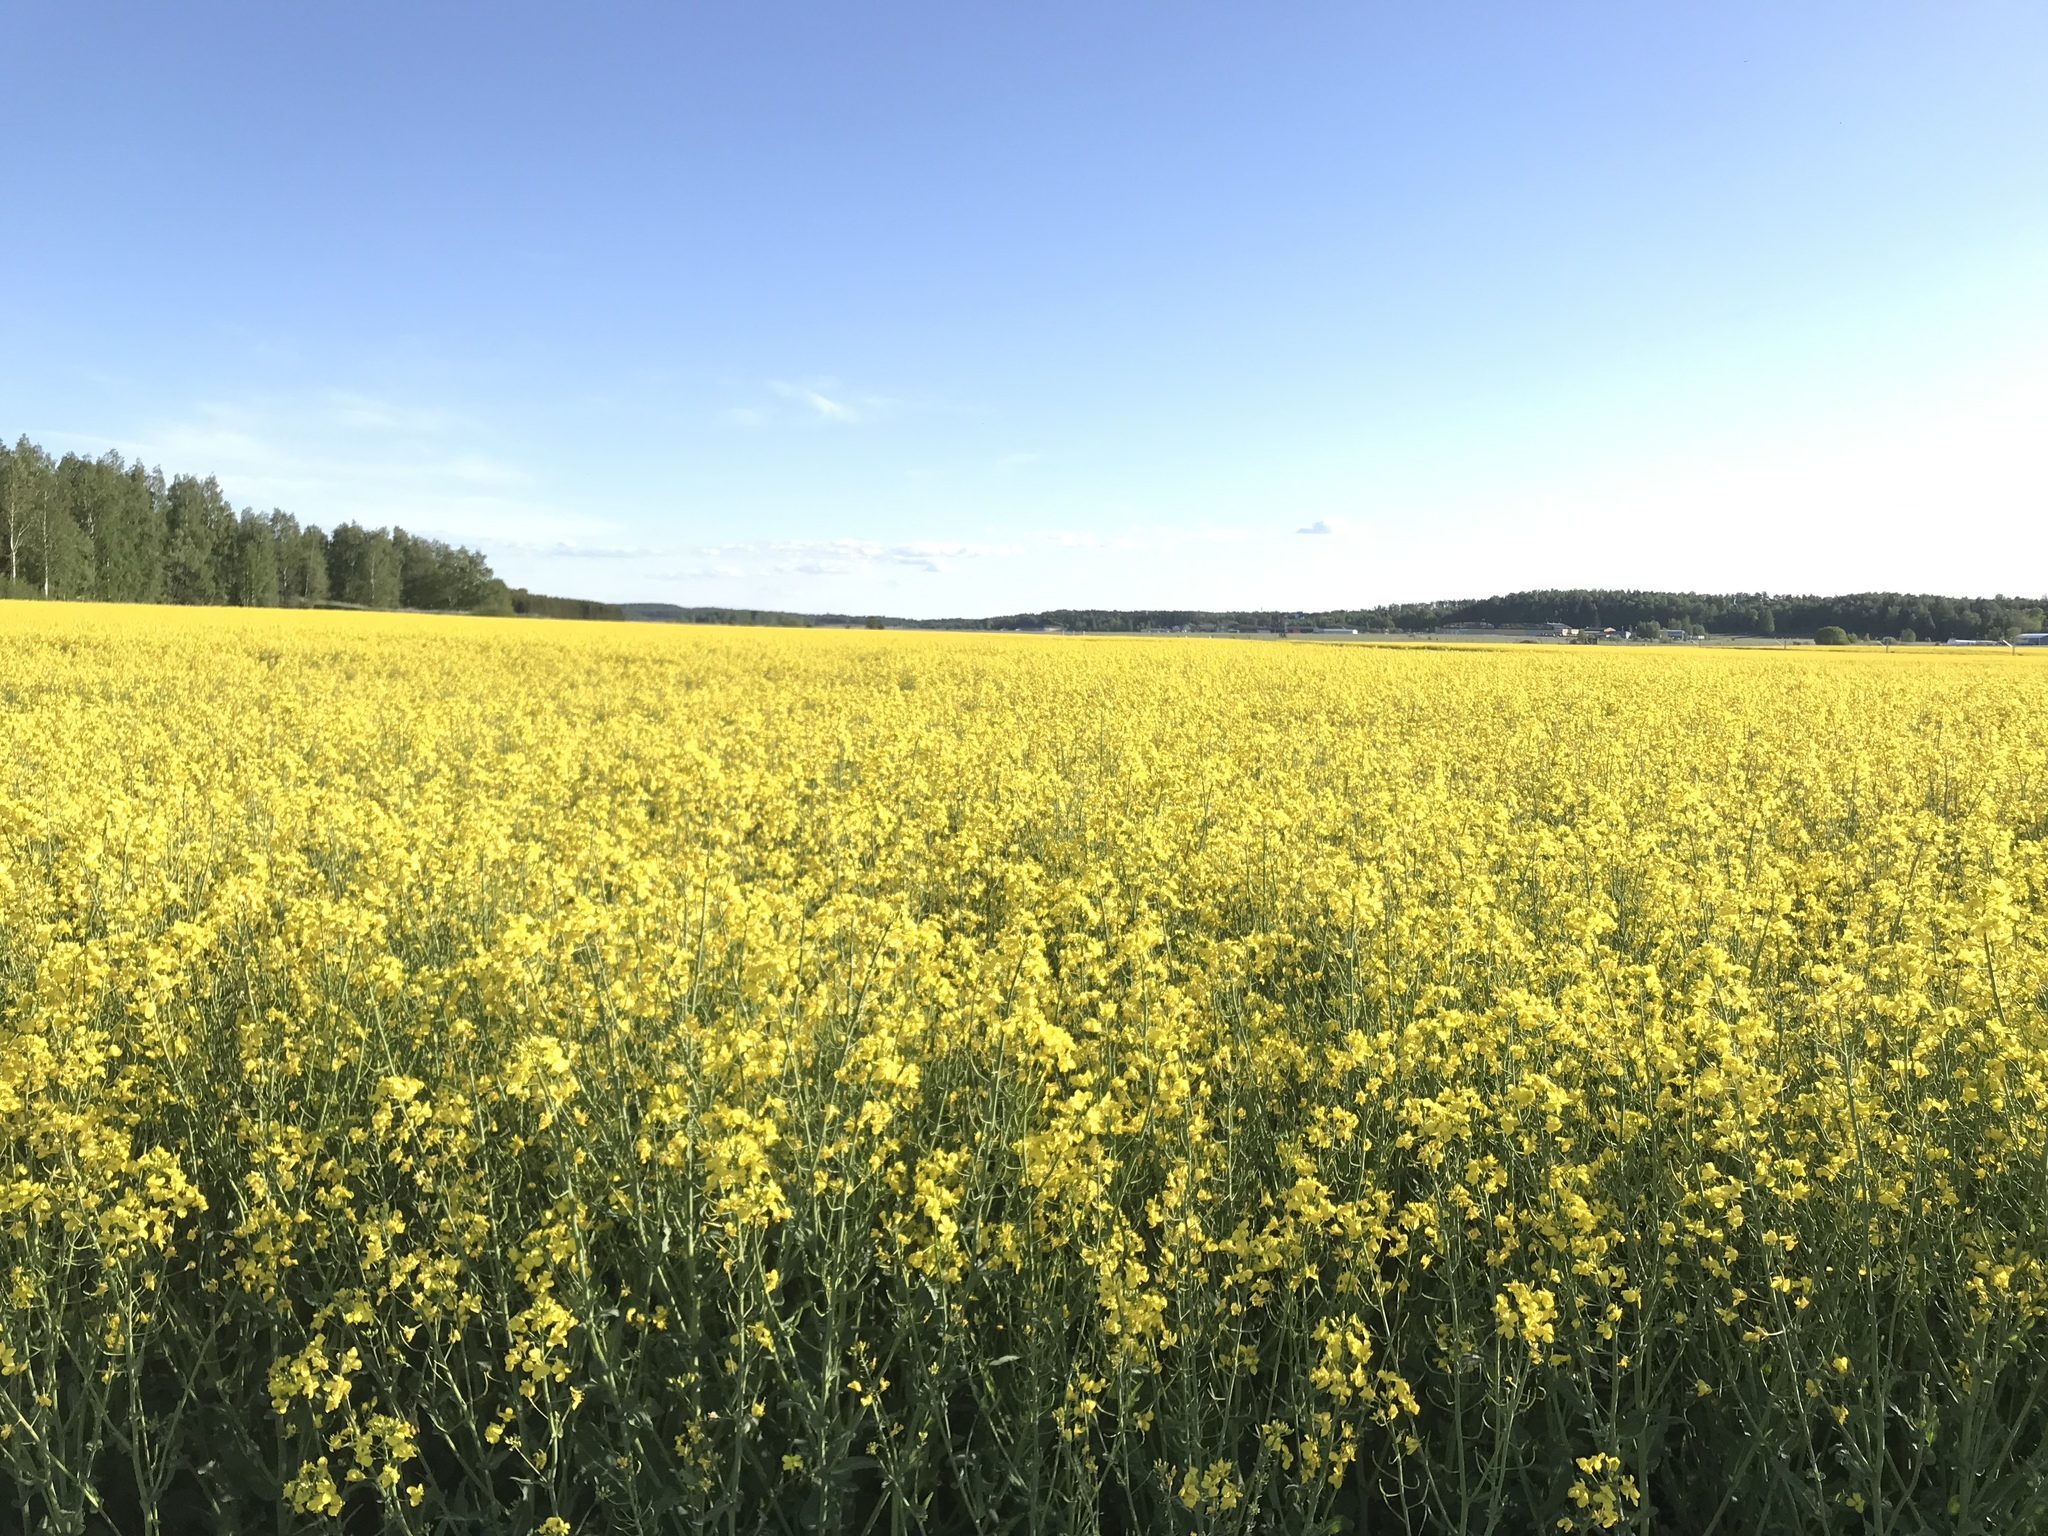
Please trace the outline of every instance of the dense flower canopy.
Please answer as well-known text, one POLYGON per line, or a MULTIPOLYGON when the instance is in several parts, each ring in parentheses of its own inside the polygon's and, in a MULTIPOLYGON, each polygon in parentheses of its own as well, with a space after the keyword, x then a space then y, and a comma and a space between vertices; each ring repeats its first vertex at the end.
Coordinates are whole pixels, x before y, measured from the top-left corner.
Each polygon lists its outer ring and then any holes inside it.
POLYGON ((2042 1517, 2048 1382, 2048 675, 2030 655, 1587 650, 639 628, 361 614, 0 607, 0 1481, 25 1520, 78 1531, 97 1518, 316 1529, 360 1504, 393 1531, 755 1530, 773 1513, 806 1530, 1421 1530, 2008 1528, 2042 1517))

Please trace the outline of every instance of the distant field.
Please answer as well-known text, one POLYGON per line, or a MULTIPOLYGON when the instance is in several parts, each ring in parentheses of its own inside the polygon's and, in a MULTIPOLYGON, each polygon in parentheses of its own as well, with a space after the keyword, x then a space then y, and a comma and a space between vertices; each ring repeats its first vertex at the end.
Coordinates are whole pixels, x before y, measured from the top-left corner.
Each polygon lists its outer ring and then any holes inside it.
POLYGON ((0 606, 0 1495, 22 1529, 467 1532, 2016 1531, 2048 1520, 2048 670, 2027 654, 1469 645, 1430 648, 634 626, 20 603, 0 606))

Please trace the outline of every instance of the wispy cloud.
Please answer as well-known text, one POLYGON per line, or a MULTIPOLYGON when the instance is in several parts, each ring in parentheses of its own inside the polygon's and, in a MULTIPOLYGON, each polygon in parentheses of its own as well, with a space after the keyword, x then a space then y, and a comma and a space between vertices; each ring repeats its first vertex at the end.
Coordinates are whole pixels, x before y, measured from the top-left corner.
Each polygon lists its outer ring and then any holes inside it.
POLYGON ((1297 528, 1295 532, 1302 535, 1329 535, 1334 531, 1327 519, 1319 519, 1307 525, 1297 528))
POLYGON ((335 421, 357 429, 399 433, 411 436, 440 436, 470 425, 457 413, 442 408, 423 408, 353 391, 335 390, 327 393, 323 402, 325 412, 335 421))
POLYGON ((663 583, 742 580, 760 577, 869 577, 896 572, 947 574, 967 563, 1015 556, 1025 547, 1017 543, 930 540, 890 541, 845 538, 825 540, 765 540, 659 547, 572 540, 546 541, 502 540, 497 546, 526 560, 630 563, 635 581, 663 583))
POLYGON ((323 527, 352 520, 375 526, 399 524, 415 531, 493 548, 519 541, 576 543, 605 537, 606 525, 553 506, 524 466, 499 452, 486 425, 456 412, 353 391, 331 390, 308 396, 205 401, 114 444, 126 456, 177 473, 213 474, 236 504, 279 506, 323 527))
POLYGON ((1244 544, 1262 537, 1258 529, 1223 525, 1134 524, 1119 528, 1098 530, 1063 528, 1046 530, 1033 536, 1041 543, 1064 549, 1108 550, 1136 554, 1177 552, 1185 548, 1244 544))
POLYGON ((713 570, 722 575, 822 576, 841 577, 898 571, 946 574, 965 562, 1003 558, 1019 552, 1015 544, 951 541, 917 541, 891 542, 846 538, 833 540, 774 540, 714 545, 675 553, 682 561, 669 572, 652 572, 656 579, 691 580, 713 570))
POLYGON ((902 413, 907 402, 883 394, 851 390, 833 378, 798 382, 777 380, 770 382, 770 388, 780 397, 797 405, 818 421, 846 425, 871 423, 902 413))
POLYGON ((818 419, 829 422, 852 424, 867 419, 876 402, 876 396, 861 401, 843 391, 836 380, 823 379, 812 382, 770 381, 769 388, 780 397, 805 408, 818 419))
POLYGON ((816 376, 802 379, 772 378, 762 385, 772 400, 736 404, 719 411, 718 420, 731 427, 764 428, 780 422, 840 426, 870 425, 911 411, 912 403, 899 397, 856 388, 832 376, 816 376))

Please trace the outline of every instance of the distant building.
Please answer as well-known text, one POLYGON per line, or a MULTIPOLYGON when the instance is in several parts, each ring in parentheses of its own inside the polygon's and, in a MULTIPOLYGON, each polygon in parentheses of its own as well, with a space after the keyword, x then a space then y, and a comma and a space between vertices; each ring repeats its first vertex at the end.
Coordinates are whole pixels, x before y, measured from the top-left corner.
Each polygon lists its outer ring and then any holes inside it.
POLYGON ((2020 646, 2041 646, 2048 647, 2048 633, 2024 633, 2017 637, 2013 644, 2020 646))
POLYGON ((1667 640, 1683 640, 1687 638, 1686 631, 1681 628, 1667 628, 1661 630, 1662 637, 1667 640))

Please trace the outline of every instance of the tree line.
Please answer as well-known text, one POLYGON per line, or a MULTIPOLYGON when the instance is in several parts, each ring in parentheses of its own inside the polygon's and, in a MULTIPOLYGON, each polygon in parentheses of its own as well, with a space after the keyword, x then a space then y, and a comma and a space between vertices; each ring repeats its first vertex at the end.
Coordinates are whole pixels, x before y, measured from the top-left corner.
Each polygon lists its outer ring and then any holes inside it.
POLYGON ((1561 625, 1650 635, 1674 628, 1693 634, 1812 638, 1831 628, 1853 638, 1945 641, 1950 639, 1997 640, 2048 628, 2048 598, 1957 598, 1930 594, 1858 593, 1831 597, 1577 589, 1518 592, 1488 598, 1317 611, 1251 610, 1051 610, 991 617, 918 620, 889 617, 647 603, 621 605, 628 619, 697 624, 916 628, 944 630, 1133 633, 1164 630, 1283 631, 1351 627, 1362 631, 1422 633, 1456 627, 1561 625))
POLYGON ((96 459, 71 452, 57 459, 23 435, 11 450, 0 445, 0 597, 261 606, 328 604, 489 614, 614 619, 624 616, 616 606, 531 593, 496 578, 482 553, 396 528, 366 528, 351 521, 326 532, 285 512, 234 508, 213 476, 165 475, 110 450, 96 459))
POLYGON ((1830 625, 1853 637, 1914 640, 1999 639, 2044 629, 2048 598, 1959 598, 1928 594, 1860 593, 1826 597, 1752 593, 1725 594, 1609 589, 1551 589, 1482 598, 1317 611, 1056 610, 979 619, 921 621, 887 620, 893 626, 995 630, 1059 629, 1082 632, 1134 632, 1165 629, 1284 630, 1326 628, 1415 633, 1459 627, 1561 624, 1580 629, 1682 629, 1689 633, 1810 638, 1830 625))
POLYGON ((1929 594, 1870 592, 1834 596, 1668 592, 1625 590, 1554 589, 1516 593, 1459 603, 1404 605, 1378 611, 1403 629, 1440 628, 1453 623, 1535 624, 1562 623, 1572 627, 1632 629, 1647 622, 1696 633, 1811 638, 1827 626, 1870 639, 2004 639, 2016 633, 2041 631, 2048 598, 1960 598, 1929 594))

